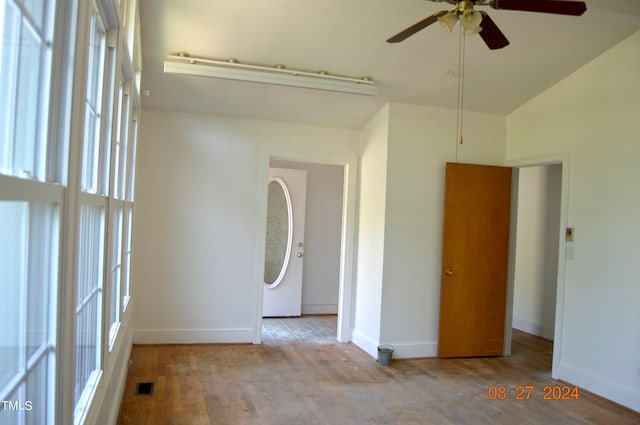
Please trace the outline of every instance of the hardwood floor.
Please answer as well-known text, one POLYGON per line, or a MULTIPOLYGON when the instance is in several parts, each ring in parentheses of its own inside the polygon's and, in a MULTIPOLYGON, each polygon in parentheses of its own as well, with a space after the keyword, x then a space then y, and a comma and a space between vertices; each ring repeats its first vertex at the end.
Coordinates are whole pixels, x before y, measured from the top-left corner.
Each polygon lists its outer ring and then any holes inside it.
POLYGON ((332 342, 269 342, 262 345, 156 345, 134 346, 132 359, 118 421, 119 425, 134 425, 291 424, 517 424, 640 424, 640 415, 581 390, 579 399, 559 400, 543 400, 545 386, 550 386, 549 396, 554 399, 553 388, 559 387, 555 395, 559 396, 564 383, 550 379, 552 345, 549 341, 514 331, 513 356, 506 358, 393 360, 390 367, 381 366, 355 345, 332 342), (155 382, 153 395, 134 395, 136 382, 155 382), (529 400, 515 400, 518 394, 525 398, 530 389, 529 400), (500 386, 504 386, 506 400, 499 400, 503 394, 500 386))

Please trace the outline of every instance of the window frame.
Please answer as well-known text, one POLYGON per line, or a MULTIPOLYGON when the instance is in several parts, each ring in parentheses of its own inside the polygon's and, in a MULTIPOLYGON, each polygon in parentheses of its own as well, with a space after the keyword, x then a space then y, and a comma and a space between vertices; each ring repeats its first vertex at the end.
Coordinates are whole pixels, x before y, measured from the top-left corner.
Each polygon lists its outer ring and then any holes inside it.
POLYGON ((80 258, 87 253, 82 251, 82 207, 97 208, 101 211, 98 225, 96 229, 100 232, 95 242, 95 234, 89 235, 98 251, 99 255, 88 261, 97 261, 93 266, 98 273, 96 284, 90 291, 90 296, 85 298, 79 307, 77 295, 75 299, 74 308, 74 323, 76 327, 76 337, 74 347, 75 359, 74 372, 73 415, 75 424, 83 423, 90 408, 104 371, 103 342, 103 325, 105 289, 105 255, 107 234, 106 225, 108 214, 106 200, 99 196, 80 192, 79 196, 78 221, 78 255, 77 272, 78 276, 75 282, 77 294, 81 284, 79 280, 85 277, 81 275, 80 270, 81 265, 80 258), (83 384, 84 388, 80 392, 80 397, 76 400, 78 379, 77 375, 78 369, 78 335, 81 330, 77 326, 80 306, 82 311, 95 296, 98 300, 95 320, 97 326, 93 329, 85 329, 89 332, 95 332, 95 367, 83 384))
MULTIPOLYGON (((11 65, 13 79, 10 88, 11 92, 10 101, 5 103, 12 107, 7 113, 13 123, 4 130, 8 130, 8 134, 2 135, 5 142, 12 138, 12 142, 0 146, 1 150, 10 151, 12 158, 10 168, 3 169, 0 163, 0 171, 1 175, 18 177, 43 181, 51 181, 52 173, 49 172, 50 130, 51 117, 55 112, 51 90, 55 85, 54 61, 55 55, 53 54, 54 40, 58 39, 58 29, 56 25, 56 14, 58 1, 48 1, 43 4, 42 28, 24 4, 15 0, 10 2, 11 6, 15 8, 18 14, 18 26, 19 34, 17 38, 18 50, 11 65), (20 53, 29 48, 22 38, 24 28, 39 41, 40 50, 39 57, 39 77, 37 83, 38 99, 35 104, 34 140, 30 140, 26 148, 32 152, 29 161, 30 170, 25 169, 19 170, 15 158, 18 144, 16 138, 19 133, 19 118, 16 112, 20 110, 20 90, 25 88, 20 79, 25 75, 20 71, 22 63, 25 59, 20 53), (42 79, 42 72, 48 75, 42 79)), ((0 28, 4 29, 4 21, 0 23, 0 28)), ((4 3, 5 9, 9 4, 9 0, 4 3)), ((20 143, 24 148, 25 142, 20 143)))
MULTIPOLYGON (((36 104, 32 123, 27 120, 22 124, 36 127, 29 160, 32 168, 29 173, 15 173, 16 163, 12 158, 11 172, 0 174, 0 202, 12 202, 23 203, 27 215, 24 224, 23 241, 25 248, 22 259, 25 272, 21 279, 20 314, 23 325, 16 331, 23 332, 19 350, 24 356, 20 362, 22 367, 0 391, 3 401, 14 394, 22 394, 27 398, 31 378, 41 373, 43 381, 35 382, 43 393, 41 403, 45 404, 37 420, 47 424, 57 423, 60 416, 59 406, 64 396, 58 392, 62 362, 59 358, 61 346, 59 314, 64 307, 59 303, 63 285, 63 255, 67 206, 66 189, 59 184, 63 179, 61 160, 68 147, 70 105, 62 94, 71 88, 70 64, 64 61, 64 53, 72 40, 65 32, 64 23, 70 23, 72 14, 61 6, 62 1, 45 1, 42 12, 42 29, 36 30, 37 25, 25 4, 12 2, 19 13, 21 25, 29 24, 31 33, 39 36, 39 69, 37 79, 38 98, 30 101, 36 104), (38 343, 38 347, 31 352, 27 346, 31 310, 44 307, 46 311, 37 319, 40 325, 36 332, 42 332, 42 338, 38 343), (47 293, 36 307, 30 303, 28 288, 33 284, 32 279, 43 279, 38 289, 47 293), (40 213, 36 203, 44 206, 40 213), (42 235, 44 243, 39 239, 42 235)), ((6 114, 12 117, 12 152, 15 152, 16 137, 17 97, 6 114)), ((9 84, 17 86, 19 63, 25 59, 17 49, 14 57, 4 56, 14 60, 14 74, 9 84)), ((16 411, 18 420, 26 420, 26 411, 16 411)), ((4 43, 4 16, 3 12, 2 37, 4 43)), ((15 95, 20 96, 19 88, 15 87, 15 95)))
POLYGON ((111 239, 109 257, 108 282, 109 292, 107 305, 107 313, 108 321, 106 324, 106 337, 108 352, 112 352, 118 338, 121 325, 121 300, 123 273, 122 269, 123 259, 124 210, 124 203, 117 200, 111 200, 109 212, 110 218, 110 237, 111 239))
MULTIPOLYGON (((80 190, 78 197, 78 210, 85 205, 100 205, 104 210, 103 231, 103 249, 101 255, 102 268, 101 287, 101 307, 96 327, 96 331, 100 340, 96 354, 99 366, 95 375, 87 383, 86 398, 81 397, 76 404, 73 399, 74 425, 84 423, 91 410, 100 382, 108 367, 108 356, 113 346, 109 331, 111 279, 109 269, 111 262, 111 248, 112 244, 111 229, 112 212, 110 195, 113 185, 111 164, 113 160, 113 149, 115 133, 115 123, 113 118, 116 110, 115 99, 116 82, 119 78, 118 44, 121 30, 118 24, 117 16, 111 0, 92 0, 85 15, 86 19, 92 20, 93 14, 97 15, 103 26, 105 44, 103 66, 103 77, 101 86, 102 96, 101 100, 102 116, 99 132, 99 154, 97 175, 98 189, 90 192, 80 190)), ((86 64, 83 72, 89 72, 86 64)), ((83 236, 78 232, 78 240, 83 236)), ((88 29, 87 37, 92 36, 88 29)), ((117 331, 113 339, 117 338, 117 331)), ((83 90, 87 90, 87 84, 83 90)))
MULTIPOLYGON (((42 402, 47 406, 54 406, 56 401, 55 389, 56 349, 56 328, 51 326, 57 316, 58 307, 55 296, 59 289, 59 251, 61 243, 61 210, 62 196, 60 192, 44 194, 37 191, 28 191, 18 196, 14 189, 24 190, 23 183, 14 177, 0 176, 0 203, 15 203, 22 212, 18 233, 22 236, 20 247, 18 271, 19 276, 17 300, 13 301, 19 324, 17 331, 18 344, 16 348, 16 369, 6 382, 0 389, 0 399, 19 402, 22 407, 29 399, 29 380, 41 365, 45 367, 47 378, 42 384, 45 389, 42 402), (34 283, 34 278, 44 289, 46 296, 39 296, 35 310, 45 312, 38 320, 43 322, 36 330, 31 323, 33 307, 31 303, 29 291, 34 283), (44 333, 34 347, 29 346, 29 332, 44 333)), ((43 414, 52 425, 53 412, 46 408, 43 414)), ((12 411, 20 418, 25 421, 25 410, 12 411)))
MULTIPOLYGON (((38 109, 23 120, 38 129, 35 160, 38 164, 35 172, 19 176, 13 172, 0 174, 0 201, 47 203, 53 205, 52 231, 56 236, 49 249, 51 270, 48 289, 52 296, 46 298, 51 307, 45 321, 40 315, 30 315, 32 322, 47 327, 49 347, 29 354, 35 355, 28 373, 18 384, 29 382, 30 388, 41 388, 39 381, 45 383, 48 397, 46 412, 35 420, 48 424, 96 423, 98 410, 109 388, 102 383, 120 366, 124 344, 125 338, 116 336, 113 353, 108 350, 107 338, 108 280, 106 269, 109 265, 112 239, 111 211, 118 203, 123 206, 123 227, 121 241, 122 286, 119 292, 121 324, 131 319, 129 305, 130 291, 126 278, 130 278, 130 262, 133 228, 133 176, 137 131, 137 106, 139 102, 139 27, 133 29, 130 25, 140 25, 136 0, 47 0, 44 4, 48 11, 46 47, 39 47, 45 72, 38 77, 41 107, 28 104, 29 111, 38 109), (76 415, 75 390, 77 322, 76 310, 79 273, 78 251, 81 237, 80 220, 82 205, 100 205, 103 210, 102 239, 101 323, 98 330, 100 366, 88 381, 91 389, 79 397, 82 414, 76 415), (99 133, 100 169, 97 179, 98 190, 93 193, 81 191, 82 167, 88 73, 90 22, 92 10, 97 10, 106 34, 106 45, 101 66, 103 76, 99 133), (129 110, 125 117, 129 128, 125 131, 128 141, 123 162, 122 199, 115 199, 112 194, 112 147, 115 136, 116 84, 124 77, 129 83, 129 110), (54 359, 43 369, 37 361, 44 355, 54 359), (135 31, 135 53, 130 55, 130 31, 135 31), (132 56, 136 58, 135 70, 133 74, 132 56)), ((23 6, 22 0, 0 0, 4 2, 23 6)), ((6 50, 8 59, 17 62, 23 59, 17 53, 13 59, 6 50)), ((17 110, 7 108, 7 113, 17 117, 17 110)), ((3 69, 1 78, 8 79, 3 69)), ((42 257, 35 250, 35 257, 42 257)), ((8 328, 13 333, 13 324, 8 328)))

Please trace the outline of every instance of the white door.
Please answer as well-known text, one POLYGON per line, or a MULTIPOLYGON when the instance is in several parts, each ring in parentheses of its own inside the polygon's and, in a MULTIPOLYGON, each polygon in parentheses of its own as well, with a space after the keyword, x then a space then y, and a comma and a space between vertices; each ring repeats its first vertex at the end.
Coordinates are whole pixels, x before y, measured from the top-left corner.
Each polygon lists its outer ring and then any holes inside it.
POLYGON ((263 305, 263 317, 289 317, 301 315, 302 293, 302 279, 304 252, 304 234, 306 199, 306 188, 307 172, 303 170, 276 168, 269 168, 269 178, 267 223, 267 234, 265 252, 265 275, 263 305))

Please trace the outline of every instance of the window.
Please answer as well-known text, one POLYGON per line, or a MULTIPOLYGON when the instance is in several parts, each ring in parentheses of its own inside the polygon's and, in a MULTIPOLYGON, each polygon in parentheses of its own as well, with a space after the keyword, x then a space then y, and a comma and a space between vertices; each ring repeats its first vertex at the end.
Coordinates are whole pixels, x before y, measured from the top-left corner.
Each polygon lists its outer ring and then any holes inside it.
POLYGON ((137 148, 138 122, 137 116, 138 112, 136 109, 133 115, 131 124, 132 128, 131 135, 130 147, 131 155, 130 153, 129 169, 127 173, 128 184, 127 187, 127 201, 134 202, 135 180, 135 164, 137 148))
POLYGON ((0 281, 3 285, 0 303, 0 399, 14 403, 14 407, 1 412, 3 423, 24 423, 28 414, 28 423, 41 424, 53 423, 51 416, 52 409, 55 366, 54 360, 55 334, 51 328, 56 316, 57 271, 58 229, 58 212, 55 204, 17 201, 0 201, 0 281), (14 421, 4 422, 4 417, 13 417, 14 421))
POLYGON ((114 49, 107 45, 109 35, 115 32, 108 33, 97 9, 94 6, 91 10, 89 30, 89 49, 87 57, 87 80, 85 102, 81 186, 78 240, 78 270, 76 312, 76 356, 74 398, 75 406, 74 417, 75 423, 82 423, 92 401, 103 372, 103 344, 104 276, 107 198, 109 171, 111 110, 113 81, 115 77, 114 68, 114 49))
POLYGON ((49 91, 51 75, 51 51, 54 1, 18 1, 0 0, 0 32, 2 39, 0 46, 0 121, 0 173, 2 174, 42 180, 46 180, 47 135, 49 104, 49 91))
POLYGON ((131 205, 127 206, 127 211, 125 225, 125 235, 126 239, 125 243, 126 249, 125 247, 123 266, 123 279, 122 302, 122 310, 125 311, 127 307, 130 297, 131 258, 132 246, 132 241, 133 209, 131 205))
POLYGON ((119 109, 117 119, 117 131, 115 143, 114 164, 114 181, 113 188, 115 199, 124 199, 125 197, 127 163, 128 151, 127 153, 129 134, 130 108, 130 82, 122 82, 119 91, 119 109))
POLYGON ((136 12, 137 5, 136 1, 130 0, 132 1, 127 1, 123 8, 123 19, 126 25, 126 44, 128 48, 129 54, 129 59, 132 63, 136 61, 134 57, 136 50, 136 33, 138 28, 136 20, 138 16, 136 12))
MULTIPOLYGON (((102 376, 122 367, 118 350, 125 345, 115 345, 119 328, 130 317, 125 307, 129 301, 135 145, 136 132, 135 117, 139 97, 127 44, 128 31, 140 32, 126 25, 140 20, 132 15, 125 19, 122 11, 138 15, 135 0, 0 0, 0 402, 0 425, 51 425, 59 423, 81 425, 93 415, 92 408, 104 402, 109 387, 102 384, 102 376), (123 82, 119 94, 117 84, 123 82)), ((141 57, 138 46, 134 57, 141 57)))
POLYGON ((80 420, 92 398, 101 374, 101 342, 102 294, 105 220, 104 207, 97 205, 85 205, 80 208, 80 237, 78 249, 78 277, 76 307, 76 323, 77 329, 76 338, 75 397, 75 422, 80 420))
POLYGON ((91 15, 89 54, 88 59, 88 77, 85 104, 85 114, 82 181, 81 186, 84 191, 96 193, 100 190, 99 183, 100 173, 102 169, 100 158, 104 155, 105 149, 101 150, 101 103, 103 91, 103 80, 105 56, 106 34, 105 30, 95 9, 91 15))
POLYGON ((9 404, 3 404, 0 413, 0 422, 14 424, 51 424, 55 423, 56 351, 56 330, 61 219, 59 215, 63 199, 62 188, 47 183, 48 159, 49 150, 57 148, 49 139, 50 103, 50 89, 52 82, 53 17, 56 5, 56 1, 0 0, 0 272, 0 400, 9 404))
POLYGON ((110 307, 109 312, 110 316, 109 339, 109 349, 111 350, 118 332, 120 324, 120 312, 122 273, 122 267, 123 227, 123 208, 120 206, 115 209, 113 216, 112 231, 112 254, 110 286, 110 307))

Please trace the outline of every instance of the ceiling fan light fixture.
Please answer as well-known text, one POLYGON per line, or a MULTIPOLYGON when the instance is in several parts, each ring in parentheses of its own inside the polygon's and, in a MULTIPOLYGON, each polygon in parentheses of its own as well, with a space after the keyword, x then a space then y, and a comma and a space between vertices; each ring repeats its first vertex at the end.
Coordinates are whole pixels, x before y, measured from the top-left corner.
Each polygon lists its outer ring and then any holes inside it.
POLYGON ((450 11, 442 16, 438 17, 438 19, 440 23, 447 31, 452 32, 458 20, 457 12, 453 11, 450 11))
MULTIPOLYGON (((479 27, 482 21, 482 14, 473 10, 465 11, 461 18, 461 24, 465 30, 474 30, 479 27)), ((472 33, 474 34, 480 31, 479 30, 472 33)))
POLYGON ((467 36, 471 36, 477 34, 482 31, 482 27, 478 26, 470 29, 464 29, 464 35, 467 36))

